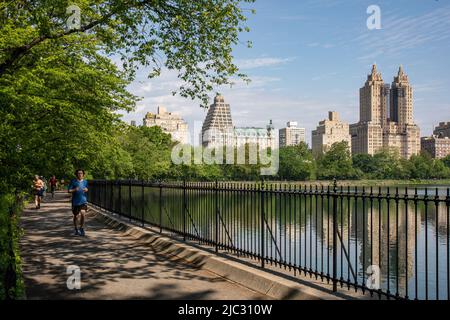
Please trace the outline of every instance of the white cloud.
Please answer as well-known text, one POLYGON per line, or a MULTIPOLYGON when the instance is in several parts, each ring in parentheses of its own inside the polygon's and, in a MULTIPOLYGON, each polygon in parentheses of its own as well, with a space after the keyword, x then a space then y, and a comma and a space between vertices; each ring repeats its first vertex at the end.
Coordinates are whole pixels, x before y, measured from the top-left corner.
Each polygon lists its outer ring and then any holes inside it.
POLYGON ((407 16, 399 17, 394 14, 382 13, 382 30, 370 30, 366 29, 358 36, 350 42, 350 44, 356 42, 363 48, 366 53, 357 59, 362 60, 372 60, 381 55, 385 55, 394 56, 406 50, 437 44, 442 45, 442 42, 450 41, 450 6, 446 6, 418 16, 407 16))
POLYGON ((432 81, 428 83, 413 84, 414 92, 419 93, 438 92, 440 92, 446 89, 444 83, 443 83, 439 81, 432 81))
POLYGON ((294 60, 294 58, 280 58, 266 57, 262 57, 264 58, 242 59, 237 59, 235 62, 238 67, 243 70, 247 69, 251 69, 276 66, 285 64, 294 60))
POLYGON ((317 42, 313 42, 311 43, 307 43, 306 46, 308 47, 315 48, 319 47, 324 49, 328 49, 336 47, 334 46, 336 45, 329 43, 322 43, 324 44, 317 42))

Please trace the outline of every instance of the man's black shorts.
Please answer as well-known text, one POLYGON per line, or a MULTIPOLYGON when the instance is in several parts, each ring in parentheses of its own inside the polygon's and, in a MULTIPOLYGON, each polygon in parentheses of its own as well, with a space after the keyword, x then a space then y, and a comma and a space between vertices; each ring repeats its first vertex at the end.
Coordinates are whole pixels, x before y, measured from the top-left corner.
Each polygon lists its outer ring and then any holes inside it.
POLYGON ((72 209, 73 215, 77 216, 81 211, 82 210, 88 211, 87 210, 87 204, 81 204, 83 205, 78 205, 76 206, 72 205, 72 209))

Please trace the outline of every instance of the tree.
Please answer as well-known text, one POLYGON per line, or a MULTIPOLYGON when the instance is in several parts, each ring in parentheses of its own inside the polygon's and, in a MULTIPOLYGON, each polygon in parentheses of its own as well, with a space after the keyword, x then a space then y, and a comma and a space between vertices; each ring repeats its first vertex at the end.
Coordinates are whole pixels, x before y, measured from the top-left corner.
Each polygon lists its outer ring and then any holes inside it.
POLYGON ((408 173, 405 168, 405 161, 401 159, 398 151, 394 149, 383 149, 378 152, 374 154, 373 158, 372 171, 368 175, 369 178, 376 179, 402 179, 407 178, 408 173))
POLYGON ((353 166, 355 169, 360 171, 366 178, 370 178, 370 177, 376 169, 376 165, 373 156, 368 154, 357 154, 352 156, 352 160, 353 166))
MULTIPOLYGON (((248 19, 240 3, 251 3, 255 0, 198 0, 194 1, 182 0, 163 1, 143 0, 83 0, 76 3, 79 9, 80 17, 79 25, 69 25, 67 9, 74 2, 66 0, 9 1, 2 5, 0 12, 0 77, 11 75, 23 66, 34 67, 40 51, 50 45, 70 51, 73 44, 85 46, 94 44, 96 52, 101 51, 108 55, 115 55, 121 58, 125 73, 132 78, 138 65, 151 68, 150 77, 159 75, 163 66, 179 71, 179 77, 186 83, 180 89, 180 94, 185 97, 198 98, 206 105, 208 100, 207 92, 212 90, 214 86, 228 83, 228 79, 239 71, 233 62, 232 46, 239 44, 238 37, 239 33, 250 30, 243 23, 248 19)), ((245 79, 245 75, 237 74, 245 79)))
POLYGON ((317 174, 319 179, 348 179, 357 178, 356 172, 352 165, 352 159, 347 141, 341 141, 333 144, 328 152, 318 158, 318 170, 317 174))
POLYGON ((432 166, 433 178, 438 179, 449 178, 450 176, 450 168, 447 167, 442 160, 436 159, 434 159, 433 162, 432 166))
POLYGON ((280 161, 279 172, 278 174, 281 179, 294 180, 307 180, 314 179, 316 172, 316 164, 314 158, 312 154, 308 149, 307 144, 302 142, 298 145, 294 146, 288 146, 280 148, 279 153, 280 161))
POLYGON ((436 179, 441 178, 446 178, 448 175, 448 169, 445 165, 444 162, 438 159, 433 159, 430 154, 426 153, 422 153, 419 155, 415 155, 410 158, 408 164, 408 168, 410 177, 414 179, 427 179, 432 178, 436 179))
POLYGON ((0 117, 4 120, 0 129, 1 152, 0 157, 0 174, 5 187, 12 185, 26 188, 30 178, 35 174, 49 175, 57 171, 72 174, 74 167, 88 167, 111 141, 115 126, 119 123, 119 117, 112 112, 119 109, 129 110, 133 107, 135 98, 126 91, 127 81, 122 79, 121 72, 109 60, 86 47, 74 45, 70 54, 63 48, 46 43, 40 47, 41 52, 37 52, 33 67, 22 66, 11 74, 5 74, 0 77, 0 117))
POLYGON ((445 158, 441 159, 441 160, 446 167, 450 169, 450 155, 447 155, 445 158))
POLYGON ((152 71, 148 76, 157 76, 163 66, 179 71, 179 76, 185 83, 180 90, 180 95, 201 99, 203 104, 212 86, 225 83, 229 77, 238 71, 232 60, 231 47, 238 42, 238 34, 245 29, 244 22, 246 18, 239 4, 252 1, 218 0, 188 1, 184 0, 162 1, 138 0, 83 0, 78 3, 81 10, 81 25, 79 29, 68 29, 66 9, 71 2, 66 0, 44 0, 40 1, 22 0, 2 3, 0 14, 0 116, 2 120, 0 131, 0 189, 5 191, 11 186, 26 188, 30 178, 36 173, 70 175, 75 167, 80 166, 106 176, 127 174, 129 163, 123 150, 119 150, 114 134, 120 121, 114 112, 120 110, 133 110, 136 98, 126 90, 138 66, 149 67, 152 71), (96 160, 105 159, 110 155, 116 156, 118 162, 125 161, 124 168, 105 168, 96 160), (118 69, 108 57, 119 57, 123 63, 123 69, 118 69))
POLYGON ((428 155, 423 154, 419 155, 413 155, 409 160, 409 167, 408 165, 409 172, 409 176, 414 179, 422 179, 431 178, 433 174, 433 161, 431 157, 428 155))
POLYGON ((138 179, 149 180, 161 178, 167 175, 171 164, 171 159, 170 155, 173 144, 169 135, 163 132, 161 128, 157 126, 151 127, 137 127, 129 126, 126 132, 118 137, 119 140, 124 150, 130 155, 132 164, 132 170, 131 177, 138 179))

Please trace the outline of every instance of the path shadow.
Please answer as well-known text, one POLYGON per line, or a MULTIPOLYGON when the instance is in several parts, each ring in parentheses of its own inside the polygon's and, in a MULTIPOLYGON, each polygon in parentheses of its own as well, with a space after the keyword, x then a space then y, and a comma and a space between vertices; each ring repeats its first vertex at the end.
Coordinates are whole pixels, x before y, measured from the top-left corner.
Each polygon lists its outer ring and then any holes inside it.
POLYGON ((21 252, 23 259, 23 269, 28 299, 81 299, 85 298, 108 299, 123 297, 135 299, 208 299, 218 292, 212 288, 214 284, 227 282, 225 279, 211 275, 174 257, 162 256, 152 248, 143 244, 137 243, 135 239, 107 227, 95 219, 89 219, 86 226, 87 237, 73 236, 72 217, 67 195, 58 192, 54 200, 45 202, 40 210, 27 209, 23 212, 21 225, 25 233, 21 241, 21 252), (68 265, 78 265, 82 271, 83 288, 79 292, 68 290, 66 282, 68 277, 67 270, 68 265), (108 293, 108 287, 119 288, 121 283, 133 283, 148 283, 148 290, 142 288, 135 293, 132 288, 126 287, 115 296, 108 293), (198 289, 194 292, 189 292, 185 287, 194 280, 198 289))

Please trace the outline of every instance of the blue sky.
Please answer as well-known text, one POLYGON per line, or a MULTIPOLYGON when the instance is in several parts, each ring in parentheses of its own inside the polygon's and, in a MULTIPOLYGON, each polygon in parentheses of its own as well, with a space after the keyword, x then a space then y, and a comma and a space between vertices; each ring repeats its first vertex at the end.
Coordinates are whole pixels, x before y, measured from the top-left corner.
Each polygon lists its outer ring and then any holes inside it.
MULTIPOLYGON (((311 132, 330 110, 338 111, 344 121, 351 123, 357 122, 359 118, 359 88, 363 86, 372 64, 376 63, 386 83, 391 83, 401 63, 414 89, 414 120, 421 128, 421 136, 431 134, 432 127, 440 121, 450 121, 450 1, 446 0, 301 0, 256 0, 255 4, 243 4, 247 8, 256 8, 256 15, 249 14, 250 33, 241 34, 242 44, 234 49, 235 61, 252 80, 251 84, 237 83, 234 87, 216 88, 231 106, 234 126, 265 126, 271 118, 276 128, 282 128, 287 121, 296 121, 307 130, 307 142, 310 143, 311 132), (369 16, 366 11, 369 5, 378 5, 381 10, 381 30, 368 30, 366 23, 369 16), (247 39, 253 41, 253 47, 249 49, 244 44, 247 39)), ((169 111, 179 112, 192 128, 195 121, 202 122, 207 112, 200 108, 198 102, 170 94, 180 83, 175 72, 164 71, 160 78, 146 80, 145 71, 141 69, 136 80, 130 87, 130 91, 143 98, 134 112, 124 115, 124 121, 135 120, 140 125, 145 112, 155 112, 158 105, 166 106, 169 111)))

